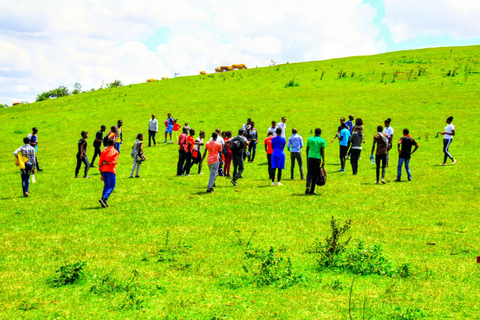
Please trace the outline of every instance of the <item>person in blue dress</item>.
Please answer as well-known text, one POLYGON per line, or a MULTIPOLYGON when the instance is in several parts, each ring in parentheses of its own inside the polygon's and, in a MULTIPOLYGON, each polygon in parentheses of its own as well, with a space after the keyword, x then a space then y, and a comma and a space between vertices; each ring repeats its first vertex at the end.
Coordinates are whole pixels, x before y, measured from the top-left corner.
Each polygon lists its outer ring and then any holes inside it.
POLYGON ((274 181, 275 179, 275 172, 278 168, 277 182, 277 186, 281 186, 281 178, 282 170, 285 169, 285 156, 284 149, 286 145, 286 139, 282 135, 282 128, 276 128, 276 137, 272 138, 271 143, 273 151, 271 159, 272 163, 272 171, 271 175, 272 179, 272 186, 276 185, 274 181))

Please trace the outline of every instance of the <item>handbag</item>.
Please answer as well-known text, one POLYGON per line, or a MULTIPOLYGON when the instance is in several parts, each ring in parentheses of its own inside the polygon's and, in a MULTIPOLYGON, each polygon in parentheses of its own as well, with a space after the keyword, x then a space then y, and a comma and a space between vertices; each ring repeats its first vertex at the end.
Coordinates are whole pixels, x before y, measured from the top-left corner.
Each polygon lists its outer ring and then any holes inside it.
POLYGON ((327 174, 324 168, 325 167, 320 167, 320 168, 317 175, 315 183, 319 186, 322 186, 326 184, 327 176, 327 174))
POLYGON ((141 162, 146 161, 146 158, 143 153, 139 154, 138 154, 136 158, 137 163, 138 162, 141 162))
POLYGON ((15 164, 20 167, 20 169, 24 170, 25 168, 25 163, 28 162, 29 159, 22 155, 24 154, 20 153, 15 158, 15 164))

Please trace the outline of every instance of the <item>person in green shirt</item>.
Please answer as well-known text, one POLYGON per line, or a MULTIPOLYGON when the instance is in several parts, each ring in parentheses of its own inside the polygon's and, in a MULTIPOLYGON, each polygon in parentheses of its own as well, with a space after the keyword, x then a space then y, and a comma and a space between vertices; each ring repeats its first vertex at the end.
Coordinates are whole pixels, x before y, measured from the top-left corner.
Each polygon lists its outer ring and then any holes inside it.
POLYGON ((315 136, 309 138, 307 141, 306 153, 307 157, 307 172, 306 189, 305 194, 316 194, 315 192, 316 178, 320 170, 320 166, 325 166, 325 161, 324 150, 326 145, 324 139, 320 137, 321 133, 322 132, 320 128, 315 128, 315 136))

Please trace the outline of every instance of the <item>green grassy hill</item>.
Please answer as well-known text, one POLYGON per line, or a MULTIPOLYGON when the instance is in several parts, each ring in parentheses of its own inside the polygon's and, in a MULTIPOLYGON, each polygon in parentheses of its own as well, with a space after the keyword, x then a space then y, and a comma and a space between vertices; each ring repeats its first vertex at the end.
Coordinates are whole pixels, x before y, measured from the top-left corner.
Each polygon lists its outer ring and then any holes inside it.
POLYGON ((193 76, 102 90, 0 110, 0 193, 0 302, 1 318, 90 318, 243 319, 264 318, 287 319, 338 319, 370 317, 374 319, 475 319, 479 313, 480 264, 475 259, 480 256, 478 131, 480 111, 480 51, 478 46, 428 49, 283 65, 200 76, 193 76), (162 125, 168 112, 198 131, 237 130, 251 117, 263 139, 272 120, 287 116, 287 133, 295 126, 306 141, 314 128, 320 127, 327 142, 326 157, 328 184, 317 190, 318 196, 304 196, 305 181, 289 179, 290 162, 288 153, 283 187, 271 187, 268 180, 265 153, 259 144, 255 163, 248 163, 238 187, 232 186, 229 179, 218 177, 214 194, 205 194, 209 168, 204 168, 205 175, 176 177, 177 145, 163 144, 163 131, 157 135, 158 147, 145 149, 147 160, 140 169, 141 179, 128 179, 132 161, 129 153, 138 132, 147 135, 148 120, 154 112, 162 125), (98 208, 103 184, 97 169, 90 169, 91 179, 74 179, 76 147, 82 130, 90 131, 88 155, 92 159, 94 135, 101 125, 114 126, 119 118, 124 121, 124 143, 117 170, 117 185, 106 209, 98 208), (407 127, 421 148, 412 157, 413 182, 395 183, 397 156, 393 151, 385 185, 375 185, 375 170, 368 160, 376 127, 391 117, 395 143, 407 127), (346 173, 339 173, 338 142, 331 143, 341 117, 351 114, 364 120, 366 139, 357 176, 352 176, 349 162, 346 173), (350 266, 319 268, 320 253, 307 253, 330 234, 332 215, 341 223, 352 218, 352 225, 345 238, 352 237, 350 266), (34 125, 39 128, 39 162, 45 171, 37 173, 28 198, 22 198, 20 175, 11 155, 34 125), (443 161, 442 140, 436 133, 444 130, 446 117, 453 115, 457 133, 450 149, 459 163, 454 166, 437 166, 443 161), (86 261, 82 276, 75 284, 56 287, 51 284, 61 266, 86 261), (360 238, 368 248, 354 249, 360 238), (298 86, 284 87, 292 79, 298 86))

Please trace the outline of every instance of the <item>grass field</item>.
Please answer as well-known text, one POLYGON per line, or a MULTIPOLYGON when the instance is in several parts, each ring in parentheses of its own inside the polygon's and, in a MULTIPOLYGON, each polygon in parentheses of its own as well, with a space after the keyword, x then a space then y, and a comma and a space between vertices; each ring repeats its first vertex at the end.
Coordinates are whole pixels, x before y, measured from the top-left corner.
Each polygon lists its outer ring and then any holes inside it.
MULTIPOLYGON (((478 46, 430 49, 284 65, 201 76, 193 76, 103 90, 0 110, 0 191, 0 235, 0 318, 60 319, 71 318, 131 319, 135 318, 168 319, 480 319, 480 264, 475 261, 480 254, 478 130, 480 113, 480 51, 478 46), (306 141, 315 127, 320 127, 327 142, 326 154, 327 184, 317 190, 318 196, 304 196, 305 182, 289 179, 289 153, 282 187, 271 187, 268 181, 265 152, 260 144, 255 163, 248 163, 238 187, 232 186, 229 179, 218 177, 214 194, 206 194, 208 168, 203 176, 175 177, 178 146, 159 143, 156 148, 144 148, 147 159, 140 169, 141 179, 128 179, 131 168, 130 150, 138 132, 147 135, 148 120, 154 112, 162 125, 168 111, 195 129, 210 133, 216 128, 235 131, 251 116, 262 139, 271 121, 287 116, 287 133, 295 126, 306 141), (105 210, 97 204, 103 187, 97 168, 90 170, 91 179, 74 179, 76 147, 82 130, 90 131, 88 157, 92 157, 94 135, 101 125, 114 126, 119 118, 124 121, 124 143, 117 170, 117 186, 105 210), (376 127, 391 117, 395 143, 406 127, 421 146, 411 159, 413 182, 395 183, 397 156, 393 153, 384 185, 375 185, 375 170, 368 160, 376 127), (388 257, 371 261, 382 271, 404 266, 404 272, 357 272, 347 268, 319 267, 320 255, 310 249, 331 234, 332 215, 342 225, 349 218, 353 222, 345 237, 352 237, 352 245, 361 240, 371 249, 355 252, 388 257), (357 176, 352 176, 349 162, 346 173, 339 173, 338 142, 331 143, 341 116, 352 114, 365 120, 366 140, 357 176), (14 166, 12 153, 34 125, 39 128, 39 161, 44 171, 35 175, 37 182, 30 187, 30 198, 22 198, 19 170, 14 166), (447 116, 453 116, 456 134, 450 150, 459 162, 454 166, 437 166, 443 161, 442 140, 435 134, 444 129, 447 116), (86 261, 79 279, 74 284, 54 286, 60 267, 86 261), (284 87, 292 79, 298 86, 284 87)), ((163 141, 163 132, 158 132, 157 141, 163 141)))

